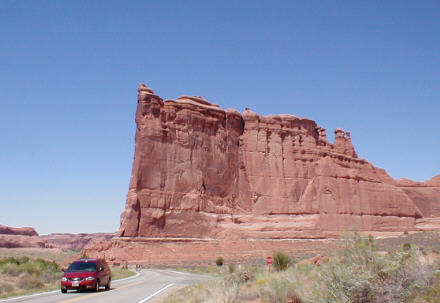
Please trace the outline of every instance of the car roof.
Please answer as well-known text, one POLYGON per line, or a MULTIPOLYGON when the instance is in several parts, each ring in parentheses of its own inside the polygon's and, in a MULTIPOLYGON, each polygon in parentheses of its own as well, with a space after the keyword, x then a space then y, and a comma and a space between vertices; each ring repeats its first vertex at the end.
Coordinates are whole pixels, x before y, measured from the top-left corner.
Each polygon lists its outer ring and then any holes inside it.
POLYGON ((93 262, 97 262, 101 260, 102 259, 90 258, 86 258, 88 259, 83 259, 75 260, 74 263, 80 263, 78 262, 84 263, 93 262))

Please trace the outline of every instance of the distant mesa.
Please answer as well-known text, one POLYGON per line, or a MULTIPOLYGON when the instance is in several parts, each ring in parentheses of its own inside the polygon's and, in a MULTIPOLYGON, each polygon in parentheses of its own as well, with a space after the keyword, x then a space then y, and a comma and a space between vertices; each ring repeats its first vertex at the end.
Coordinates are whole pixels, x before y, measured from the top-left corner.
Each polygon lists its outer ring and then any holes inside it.
POLYGON ((14 235, 33 236, 38 236, 38 234, 33 227, 23 227, 19 228, 0 225, 0 234, 14 235))
POLYGON ((56 248, 66 250, 81 250, 93 246, 97 243, 104 241, 110 241, 114 234, 112 233, 94 233, 88 234, 84 233, 80 234, 56 233, 47 235, 40 235, 31 227, 18 228, 0 225, 0 247, 7 248, 56 248))

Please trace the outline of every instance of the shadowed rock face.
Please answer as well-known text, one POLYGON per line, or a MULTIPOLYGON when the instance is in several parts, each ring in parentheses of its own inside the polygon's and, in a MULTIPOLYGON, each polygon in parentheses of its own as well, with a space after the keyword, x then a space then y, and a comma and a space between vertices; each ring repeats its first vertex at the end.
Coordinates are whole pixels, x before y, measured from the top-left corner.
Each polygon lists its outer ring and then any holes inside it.
MULTIPOLYGON (((349 133, 336 128, 334 144, 327 141, 326 130, 311 120, 290 115, 279 115, 261 116, 247 109, 241 114, 233 109, 224 110, 200 97, 181 96, 176 100, 164 101, 142 83, 138 90, 136 145, 132 173, 125 211, 121 214, 121 227, 117 236, 132 237, 196 237, 289 238, 307 238, 326 237, 344 230, 353 229, 371 231, 393 231, 414 230, 416 219, 422 217, 423 198, 415 204, 412 196, 383 170, 358 157, 353 147, 349 133)), ((431 204, 440 204, 438 194, 431 204)))

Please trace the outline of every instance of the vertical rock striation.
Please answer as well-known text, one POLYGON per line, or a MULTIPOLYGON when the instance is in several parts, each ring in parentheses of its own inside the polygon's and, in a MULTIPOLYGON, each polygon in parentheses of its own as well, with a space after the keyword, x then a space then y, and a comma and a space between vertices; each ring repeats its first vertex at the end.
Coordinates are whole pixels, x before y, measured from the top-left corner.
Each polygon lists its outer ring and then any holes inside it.
MULTIPOLYGON (((319 126, 312 120, 284 114, 279 115, 261 116, 247 108, 242 114, 232 109, 224 110, 200 97, 182 96, 175 100, 164 101, 145 85, 141 84, 138 89, 138 105, 136 115, 136 143, 133 167, 125 210, 121 216, 121 227, 117 236, 126 237, 169 237, 212 238, 231 237, 254 238, 307 238, 324 237, 349 229, 373 231, 393 231, 414 230, 416 219, 422 217, 424 210, 423 201, 415 202, 414 197, 383 170, 358 157, 351 142, 350 133, 338 128, 335 132, 335 143, 328 142, 325 129, 319 126)), ((440 202, 436 193, 431 204, 439 206, 440 202)))

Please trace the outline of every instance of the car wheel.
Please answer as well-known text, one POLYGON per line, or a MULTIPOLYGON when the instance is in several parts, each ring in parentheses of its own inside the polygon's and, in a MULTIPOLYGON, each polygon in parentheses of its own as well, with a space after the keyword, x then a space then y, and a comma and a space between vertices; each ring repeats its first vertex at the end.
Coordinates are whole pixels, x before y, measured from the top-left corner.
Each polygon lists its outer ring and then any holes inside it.
POLYGON ((67 289, 61 289, 61 293, 66 293, 67 291, 67 289))
POLYGON ((106 286, 105 287, 106 292, 107 291, 111 289, 111 279, 109 279, 109 280, 106 286))
POLYGON ((98 292, 100 288, 100 283, 98 279, 95 284, 95 291, 98 292))

